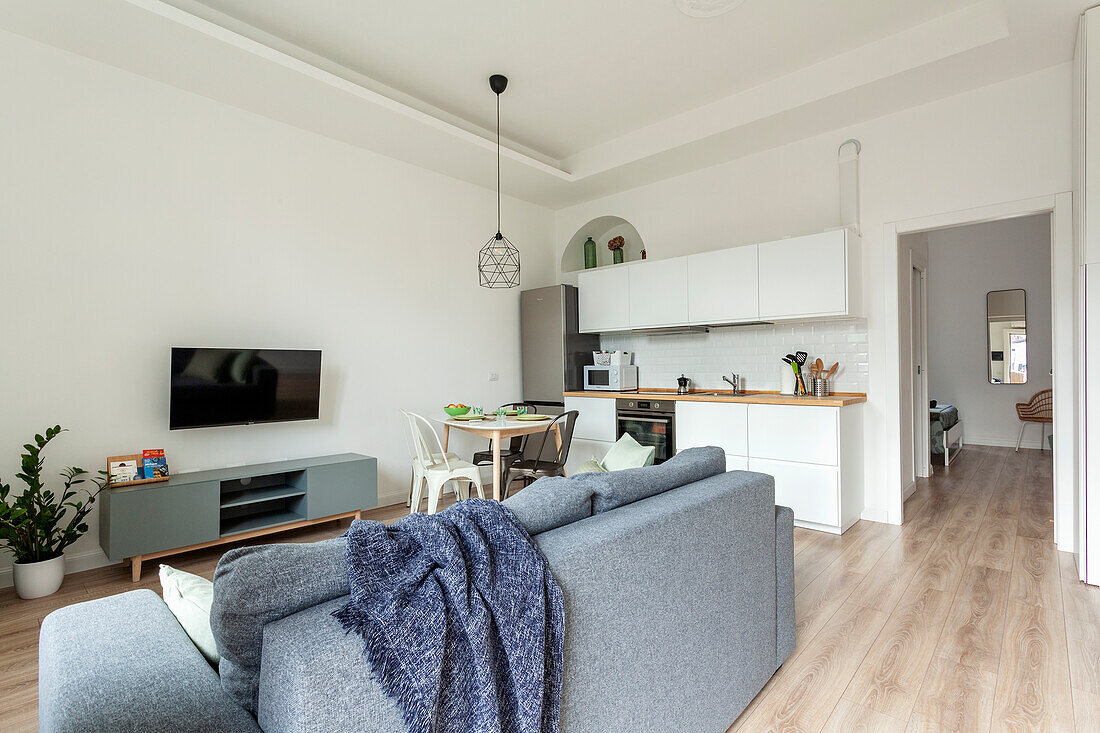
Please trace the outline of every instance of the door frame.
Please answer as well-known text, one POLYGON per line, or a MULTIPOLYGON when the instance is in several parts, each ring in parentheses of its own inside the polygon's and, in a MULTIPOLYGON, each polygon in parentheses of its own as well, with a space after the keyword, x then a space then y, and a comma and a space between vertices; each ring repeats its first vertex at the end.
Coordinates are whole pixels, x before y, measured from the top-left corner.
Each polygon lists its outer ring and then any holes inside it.
MULTIPOLYGON (((1084 507, 1084 484, 1079 479, 1083 436, 1078 430, 1077 374, 1083 352, 1077 345, 1079 301, 1074 247, 1072 193, 1063 193, 890 222, 884 224, 885 298, 887 326, 886 354, 888 374, 900 375, 901 302, 900 273, 908 258, 901 257, 901 235, 1040 214, 1050 214, 1051 232, 1052 328, 1052 362, 1054 366, 1054 432, 1063 437, 1056 441, 1053 470, 1055 540, 1059 550, 1077 553, 1084 540, 1078 526, 1084 507)), ((911 394, 902 394, 898 378, 887 381, 887 424, 893 426, 894 438, 888 445, 886 475, 896 477, 891 499, 890 514, 904 519, 903 452, 902 441, 904 420, 913 425, 911 394)), ((1080 572, 1085 572, 1084 563, 1079 563, 1080 572)))
MULTIPOLYGON (((910 405, 928 404, 930 392, 928 370, 929 357, 928 340, 928 282, 927 265, 915 262, 910 249, 910 283, 912 289, 913 271, 918 272, 920 280, 919 290, 920 298, 920 334, 913 334, 914 327, 913 290, 910 291, 910 343, 918 340, 913 336, 919 336, 919 351, 912 352, 910 401, 910 405), (915 368, 920 368, 919 374, 915 372, 915 368)), ((929 420, 919 421, 915 413, 913 417, 914 431, 914 473, 916 478, 929 478, 932 473, 930 457, 930 424, 929 420)))

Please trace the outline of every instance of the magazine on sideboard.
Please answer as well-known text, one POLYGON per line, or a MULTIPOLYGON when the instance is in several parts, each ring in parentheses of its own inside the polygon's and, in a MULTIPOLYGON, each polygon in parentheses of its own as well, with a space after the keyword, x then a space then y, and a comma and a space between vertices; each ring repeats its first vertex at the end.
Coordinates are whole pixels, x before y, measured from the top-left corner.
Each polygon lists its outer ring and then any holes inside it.
POLYGON ((131 454, 107 457, 107 469, 110 487, 119 487, 168 481, 170 476, 164 449, 150 449, 138 454, 131 454))

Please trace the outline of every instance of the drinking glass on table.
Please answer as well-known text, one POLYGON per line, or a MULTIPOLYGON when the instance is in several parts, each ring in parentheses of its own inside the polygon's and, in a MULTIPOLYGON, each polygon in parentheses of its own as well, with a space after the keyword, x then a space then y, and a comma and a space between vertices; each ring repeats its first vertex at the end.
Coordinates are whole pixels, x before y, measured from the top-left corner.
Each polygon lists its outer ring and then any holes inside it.
POLYGON ((501 421, 505 420, 507 410, 503 407, 498 407, 496 411, 497 418, 501 421))
POLYGON ((528 407, 525 405, 518 405, 517 408, 517 416, 523 416, 528 414, 528 407))

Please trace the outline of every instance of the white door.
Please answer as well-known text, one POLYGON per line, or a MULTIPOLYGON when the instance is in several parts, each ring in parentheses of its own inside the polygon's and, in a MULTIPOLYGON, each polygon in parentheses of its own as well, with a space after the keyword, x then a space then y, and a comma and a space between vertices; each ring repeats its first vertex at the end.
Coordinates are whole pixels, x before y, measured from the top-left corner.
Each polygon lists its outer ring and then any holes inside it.
POLYGON ((629 268, 629 324, 631 328, 657 327, 688 324, 688 300, 687 257, 680 257, 666 260, 649 261, 632 264, 629 268))
POLYGON ((690 324, 709 324, 732 323, 757 320, 759 316, 757 245, 749 245, 688 256, 688 315, 690 324))
POLYGON ((926 329, 926 276, 920 268, 914 267, 911 270, 911 305, 912 381, 914 453, 914 474, 918 477, 929 477, 930 452, 929 433, 930 428, 928 410, 929 400, 926 389, 927 378, 926 329))
POLYGON ((629 326, 629 266, 623 265, 595 269, 578 273, 578 305, 579 331, 587 333, 628 330, 629 326))
POLYGON ((848 315, 848 286, 847 231, 839 230, 761 244, 758 249, 759 291, 760 319, 848 315))

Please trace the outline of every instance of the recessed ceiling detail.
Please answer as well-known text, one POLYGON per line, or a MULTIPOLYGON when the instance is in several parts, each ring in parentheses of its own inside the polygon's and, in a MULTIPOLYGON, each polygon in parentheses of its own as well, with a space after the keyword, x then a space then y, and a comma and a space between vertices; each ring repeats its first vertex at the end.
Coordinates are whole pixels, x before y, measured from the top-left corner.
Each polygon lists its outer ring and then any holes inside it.
POLYGON ((676 7, 682 12, 690 17, 705 18, 718 16, 733 10, 741 5, 746 0, 675 0, 676 7))
MULTIPOLYGON (((673 11, 669 0, 632 4, 625 24, 621 3, 561 0, 553 4, 511 3, 506 14, 478 4, 442 4, 435 15, 416 12, 417 4, 282 0, 38 0, 0 4, 0 28, 302 129, 492 189, 495 185, 495 120, 485 112, 483 76, 505 57, 517 89, 510 90, 500 156, 509 195, 557 209, 830 132, 844 140, 851 125, 1070 61, 1079 14, 1092 0, 849 0, 738 3, 737 13, 705 23, 673 11), (592 64, 591 55, 572 50, 599 48, 609 36, 617 39, 614 63, 592 64)), ((700 7, 719 0, 680 0, 700 7)))

